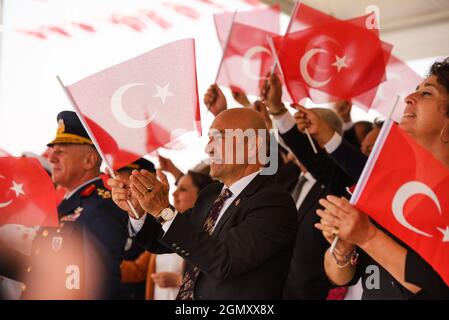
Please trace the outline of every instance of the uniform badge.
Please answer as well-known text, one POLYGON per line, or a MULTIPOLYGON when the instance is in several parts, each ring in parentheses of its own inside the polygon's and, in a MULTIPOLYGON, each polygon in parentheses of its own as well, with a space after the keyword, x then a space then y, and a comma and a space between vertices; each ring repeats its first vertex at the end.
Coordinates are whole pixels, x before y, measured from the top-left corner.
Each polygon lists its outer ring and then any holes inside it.
POLYGON ((111 198, 111 194, 110 191, 100 188, 97 188, 97 194, 104 199, 106 199, 111 198))
POLYGON ((62 247, 63 238, 61 237, 53 237, 52 240, 52 249, 54 252, 58 252, 62 247))
POLYGON ((88 186, 80 193, 81 196, 86 197, 91 195, 96 188, 96 185, 94 184, 92 184, 88 186))
POLYGON ((63 119, 59 119, 58 123, 57 134, 63 134, 65 131, 65 125, 63 119))
POLYGON ((66 221, 73 222, 77 220, 81 214, 83 210, 83 208, 81 207, 79 207, 75 209, 73 213, 65 216, 60 219, 60 221, 66 221))

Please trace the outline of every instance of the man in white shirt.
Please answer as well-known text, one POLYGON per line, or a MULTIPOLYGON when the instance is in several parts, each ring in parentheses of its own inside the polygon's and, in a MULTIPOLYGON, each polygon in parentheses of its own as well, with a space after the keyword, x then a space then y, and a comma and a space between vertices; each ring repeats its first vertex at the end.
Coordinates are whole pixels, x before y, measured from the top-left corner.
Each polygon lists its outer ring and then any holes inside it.
POLYGON ((296 212, 295 205, 289 194, 282 190, 271 177, 261 174, 263 166, 256 156, 261 149, 262 143, 266 143, 259 134, 260 130, 267 129, 264 120, 256 111, 248 109, 230 109, 219 114, 211 126, 209 143, 206 148, 211 162, 211 176, 222 181, 210 185, 201 192, 195 206, 185 214, 177 214, 168 202, 168 184, 165 176, 159 170, 157 174, 158 178, 144 171, 134 171, 131 177, 130 193, 123 182, 110 179, 109 183, 113 188, 113 200, 121 207, 129 212, 126 200, 131 199, 142 215, 140 220, 131 219, 130 227, 136 232, 135 241, 140 242, 151 252, 160 253, 175 252, 188 261, 178 299, 280 299, 288 271, 296 232, 296 212), (254 130, 252 137, 240 140, 232 136, 235 130, 254 130), (240 146, 245 149, 243 161, 239 163, 236 151, 240 146), (234 156, 229 157, 232 150, 234 156))

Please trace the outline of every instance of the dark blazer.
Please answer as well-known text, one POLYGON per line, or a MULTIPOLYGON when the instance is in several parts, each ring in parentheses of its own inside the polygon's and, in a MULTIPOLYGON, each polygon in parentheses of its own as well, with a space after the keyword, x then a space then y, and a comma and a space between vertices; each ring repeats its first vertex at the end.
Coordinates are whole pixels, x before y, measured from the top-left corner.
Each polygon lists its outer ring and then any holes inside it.
POLYGON ((330 194, 339 195, 346 195, 346 187, 355 184, 354 180, 331 159, 326 152, 318 147, 318 154, 314 154, 306 135, 301 133, 295 125, 291 130, 281 135, 282 138, 298 159, 307 169, 317 181, 298 210, 297 220, 298 228, 295 246, 290 269, 283 297, 287 299, 325 299, 331 286, 322 271, 322 258, 329 245, 319 230, 313 225, 321 220, 315 211, 320 207, 318 200, 330 194))
POLYGON ((358 149, 350 143, 343 138, 342 142, 338 148, 333 152, 329 154, 330 156, 335 162, 352 180, 356 182, 359 178, 363 170, 367 160, 367 156, 366 156, 358 149))
POLYGON ((343 137, 346 141, 352 145, 357 149, 361 148, 360 147, 360 143, 356 134, 355 127, 355 125, 353 125, 350 129, 343 132, 343 137))
POLYGON ((128 215, 113 203, 109 192, 104 186, 100 178, 79 190, 68 199, 62 201, 58 208, 60 223, 59 228, 41 228, 33 242, 32 253, 30 257, 18 254, 9 254, 15 264, 13 273, 11 266, 2 270, 11 278, 25 282, 26 288, 22 295, 22 299, 112 299, 120 297, 121 284, 120 263, 122 259, 126 236, 124 230, 128 220, 128 215))
POLYGON ((222 190, 223 184, 213 183, 202 190, 193 208, 182 214, 178 214, 165 234, 161 230, 161 226, 149 215, 135 240, 145 245, 148 250, 155 253, 164 253, 175 252, 186 260, 188 264, 194 265, 200 269, 200 273, 195 283, 194 299, 280 299, 288 271, 296 232, 296 209, 290 195, 280 188, 270 176, 257 175, 239 195, 224 213, 211 235, 202 231, 204 222, 214 201, 222 190))

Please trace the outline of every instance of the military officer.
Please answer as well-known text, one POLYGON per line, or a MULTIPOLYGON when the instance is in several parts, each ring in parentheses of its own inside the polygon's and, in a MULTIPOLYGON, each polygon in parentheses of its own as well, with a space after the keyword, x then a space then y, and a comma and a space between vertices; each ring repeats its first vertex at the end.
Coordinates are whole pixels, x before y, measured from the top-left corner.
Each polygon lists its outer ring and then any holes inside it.
POLYGON ((120 209, 113 203, 110 192, 104 185, 100 175, 101 158, 76 114, 70 111, 63 111, 57 116, 58 126, 56 138, 47 145, 52 149, 49 158, 51 164, 53 181, 68 191, 58 207, 59 223, 58 228, 41 228, 33 242, 31 256, 25 261, 29 261, 29 265, 22 264, 22 268, 16 268, 16 273, 24 272, 20 279, 24 282, 22 298, 27 299, 114 299, 120 297, 121 287, 120 266, 126 241, 127 214, 120 209))

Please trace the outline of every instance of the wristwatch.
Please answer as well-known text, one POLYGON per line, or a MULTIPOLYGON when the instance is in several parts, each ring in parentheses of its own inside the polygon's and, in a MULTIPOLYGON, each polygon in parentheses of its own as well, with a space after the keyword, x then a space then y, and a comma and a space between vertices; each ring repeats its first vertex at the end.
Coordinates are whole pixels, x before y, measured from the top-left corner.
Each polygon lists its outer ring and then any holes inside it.
POLYGON ((174 218, 176 209, 171 205, 167 206, 169 207, 163 209, 156 218, 156 220, 157 222, 162 224, 173 219, 174 218))

